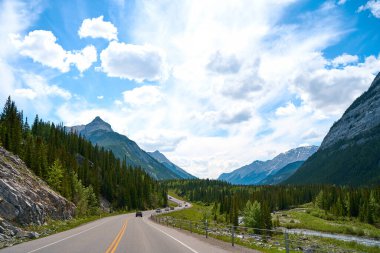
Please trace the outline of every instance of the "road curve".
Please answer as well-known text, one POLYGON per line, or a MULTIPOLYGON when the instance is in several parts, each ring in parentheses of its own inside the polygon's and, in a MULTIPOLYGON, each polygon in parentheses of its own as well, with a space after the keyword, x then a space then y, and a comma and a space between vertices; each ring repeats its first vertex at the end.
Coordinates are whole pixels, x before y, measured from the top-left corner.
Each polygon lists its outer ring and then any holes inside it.
POLYGON ((149 217, 154 211, 144 211, 143 218, 135 217, 135 214, 127 214, 104 218, 67 231, 2 249, 0 253, 56 253, 67 252, 74 253, 79 252, 98 253, 115 253, 119 252, 128 253, 149 253, 153 252, 162 253, 199 253, 203 252, 212 253, 222 253, 229 252, 217 246, 211 245, 206 242, 164 226, 152 222, 149 217))

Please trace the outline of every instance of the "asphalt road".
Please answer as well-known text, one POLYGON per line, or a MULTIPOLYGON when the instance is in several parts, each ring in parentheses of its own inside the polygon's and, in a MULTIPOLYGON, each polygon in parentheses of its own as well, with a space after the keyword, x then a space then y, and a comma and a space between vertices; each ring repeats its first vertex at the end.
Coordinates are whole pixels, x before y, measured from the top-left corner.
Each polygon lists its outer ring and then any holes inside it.
MULTIPOLYGON (((149 216, 155 211, 144 211, 143 218, 135 217, 135 213, 104 218, 70 230, 35 240, 27 242, 0 250, 0 253, 31 253, 35 252, 42 253, 51 253, 66 252, 74 253, 78 252, 97 253, 113 253, 117 252, 130 253, 155 253, 199 253, 203 252, 212 253, 220 253, 229 252, 217 246, 211 245, 192 236, 179 232, 174 229, 159 225, 149 220, 149 216)), ((175 202, 184 202, 171 198, 175 202)))

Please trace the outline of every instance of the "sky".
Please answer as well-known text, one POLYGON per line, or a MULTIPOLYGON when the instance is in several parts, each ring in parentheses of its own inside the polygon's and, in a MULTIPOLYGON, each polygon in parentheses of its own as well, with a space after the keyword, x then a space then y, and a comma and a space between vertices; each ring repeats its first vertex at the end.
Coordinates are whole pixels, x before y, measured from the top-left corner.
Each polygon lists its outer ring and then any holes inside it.
POLYGON ((129 137, 146 151, 160 150, 173 162, 194 175, 203 178, 217 178, 222 172, 229 172, 255 160, 267 160, 282 152, 301 146, 320 144, 334 121, 338 120, 354 99, 368 89, 375 76, 380 70, 380 0, 350 0, 328 1, 302 0, 220 0, 136 1, 124 0, 96 1, 0 0, 0 103, 4 104, 9 94, 31 122, 36 115, 45 120, 70 126, 88 123, 97 116, 110 123, 114 130, 129 137))

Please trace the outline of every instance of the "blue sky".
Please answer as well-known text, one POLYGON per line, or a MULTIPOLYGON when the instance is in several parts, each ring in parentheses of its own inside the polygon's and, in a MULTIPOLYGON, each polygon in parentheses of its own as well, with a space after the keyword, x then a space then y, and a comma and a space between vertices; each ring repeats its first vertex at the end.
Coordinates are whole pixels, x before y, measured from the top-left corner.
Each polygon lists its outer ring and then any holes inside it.
POLYGON ((375 75, 380 71, 380 0, 314 1, 301 0, 215 1, 131 1, 123 0, 101 1, 42 1, 0 0, 0 8, 0 34, 0 103, 10 95, 30 119, 37 113, 43 119, 68 125, 87 124, 97 115, 110 123, 115 130, 131 138, 147 151, 160 150, 177 164, 197 176, 216 178, 220 173, 230 171, 258 159, 269 159, 277 154, 302 145, 319 145, 334 121, 338 119, 353 100, 368 88, 375 75))

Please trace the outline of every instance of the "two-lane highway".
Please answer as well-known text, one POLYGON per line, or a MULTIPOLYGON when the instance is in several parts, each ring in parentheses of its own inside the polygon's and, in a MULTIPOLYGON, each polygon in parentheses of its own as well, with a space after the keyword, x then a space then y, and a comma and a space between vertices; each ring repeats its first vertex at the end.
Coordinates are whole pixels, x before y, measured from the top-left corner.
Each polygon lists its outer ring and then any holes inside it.
POLYGON ((135 217, 135 213, 104 218, 70 230, 46 237, 16 245, 11 247, 0 250, 0 253, 31 253, 35 252, 42 253, 50 253, 67 252, 74 253, 79 252, 98 253, 113 253, 117 252, 130 253, 149 253, 153 252, 162 253, 198 253, 205 252, 210 253, 217 252, 223 253, 228 251, 218 247, 209 244, 196 238, 167 227, 152 222, 149 218, 154 211, 144 211, 143 218, 135 217))

